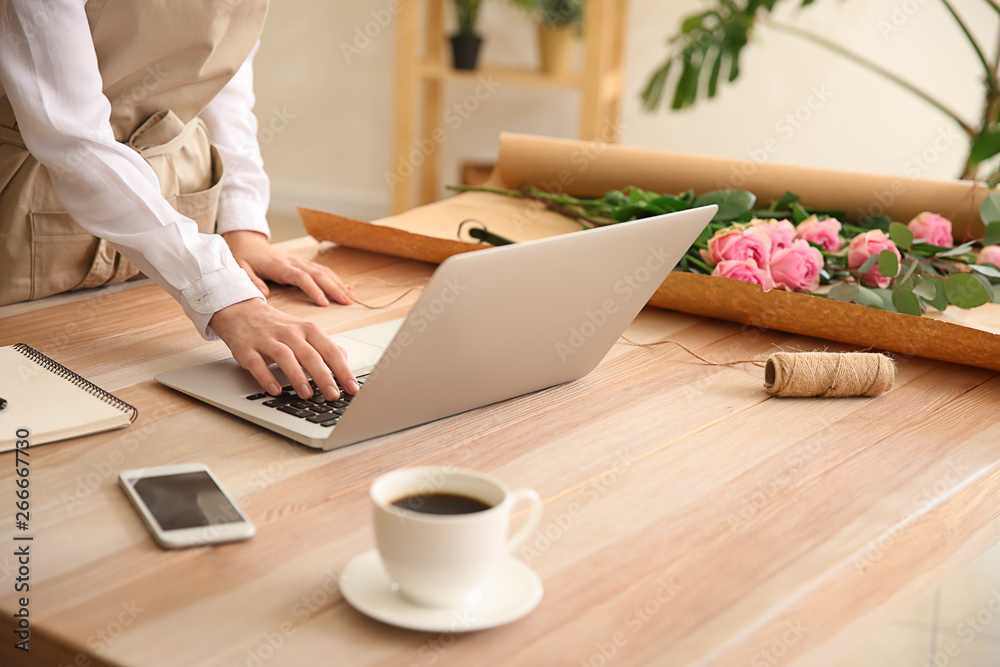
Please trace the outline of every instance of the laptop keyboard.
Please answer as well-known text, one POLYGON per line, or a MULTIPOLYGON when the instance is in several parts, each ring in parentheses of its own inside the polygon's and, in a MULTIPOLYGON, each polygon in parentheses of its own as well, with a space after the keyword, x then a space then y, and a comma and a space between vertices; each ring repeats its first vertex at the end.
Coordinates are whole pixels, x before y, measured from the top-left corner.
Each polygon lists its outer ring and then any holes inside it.
MULTIPOLYGON (((247 400, 256 401, 264 399, 261 405, 275 409, 285 413, 325 427, 331 427, 335 426, 354 397, 337 384, 342 395, 335 401, 329 401, 322 394, 314 381, 310 380, 310 384, 314 392, 313 398, 303 399, 298 396, 291 385, 283 387, 281 395, 275 396, 265 393, 258 393, 245 396, 247 400)), ((363 385, 367 376, 356 377, 359 385, 363 385)))

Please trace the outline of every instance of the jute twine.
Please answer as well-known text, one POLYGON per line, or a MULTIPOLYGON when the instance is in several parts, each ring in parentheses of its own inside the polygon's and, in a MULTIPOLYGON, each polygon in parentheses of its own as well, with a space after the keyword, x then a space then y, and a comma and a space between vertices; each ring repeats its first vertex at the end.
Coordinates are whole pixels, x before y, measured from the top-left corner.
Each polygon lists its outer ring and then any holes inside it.
POLYGON ((895 366, 893 360, 884 354, 864 352, 842 353, 812 352, 776 352, 765 358, 724 362, 716 362, 705 359, 677 341, 665 340, 652 343, 637 343, 623 336, 624 341, 636 346, 649 347, 665 344, 674 344, 706 364, 718 366, 732 366, 742 364, 750 364, 764 368, 764 389, 775 397, 824 397, 877 396, 890 390, 894 384, 895 366))
MULTIPOLYGON (((776 352, 765 358, 724 362, 716 362, 705 359, 677 341, 665 340, 649 343, 638 343, 623 336, 624 341, 635 346, 650 347, 673 343, 706 364, 718 366, 749 364, 764 368, 764 389, 775 397, 826 397, 877 396, 890 390, 894 384, 895 368, 893 360, 881 353, 776 352)), ((424 285, 400 285, 369 276, 370 281, 393 287, 410 287, 387 304, 373 305, 354 299, 354 303, 370 309, 382 309, 394 304, 416 289, 421 289, 424 285)))
POLYGON ((402 284, 389 282, 378 278, 369 276, 360 279, 349 286, 352 290, 363 282, 371 282, 385 286, 392 287, 409 287, 406 290, 388 302, 380 305, 373 305, 360 300, 356 298, 352 298, 353 302, 365 308, 374 310, 383 309, 395 304, 413 291, 424 288, 423 282, 417 283, 402 284))
POLYGON ((890 390, 894 384, 895 366, 893 360, 882 354, 876 353, 776 352, 767 359, 765 367, 765 389, 774 396, 785 397, 824 397, 877 396, 890 390))

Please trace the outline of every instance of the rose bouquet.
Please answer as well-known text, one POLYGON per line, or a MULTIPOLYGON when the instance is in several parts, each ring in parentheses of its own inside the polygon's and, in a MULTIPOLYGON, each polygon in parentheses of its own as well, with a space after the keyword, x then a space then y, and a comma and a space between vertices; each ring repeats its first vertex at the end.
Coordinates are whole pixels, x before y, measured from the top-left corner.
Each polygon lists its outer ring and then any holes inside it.
POLYGON ((586 229, 711 204, 720 206, 717 215, 677 265, 679 270, 739 280, 759 285, 763 290, 786 290, 918 316, 930 307, 943 311, 949 304, 969 309, 1000 298, 1000 193, 989 196, 979 211, 986 228, 984 238, 955 243, 951 221, 937 213, 925 212, 904 224, 879 215, 848 224, 842 212, 811 210, 802 205, 795 194, 789 192, 766 208, 755 208, 756 196, 744 190, 719 190, 696 196, 691 191, 677 195, 661 194, 634 188, 611 191, 597 199, 583 199, 531 188, 509 190, 480 186, 451 186, 458 190, 478 190, 531 199, 578 221, 586 229))

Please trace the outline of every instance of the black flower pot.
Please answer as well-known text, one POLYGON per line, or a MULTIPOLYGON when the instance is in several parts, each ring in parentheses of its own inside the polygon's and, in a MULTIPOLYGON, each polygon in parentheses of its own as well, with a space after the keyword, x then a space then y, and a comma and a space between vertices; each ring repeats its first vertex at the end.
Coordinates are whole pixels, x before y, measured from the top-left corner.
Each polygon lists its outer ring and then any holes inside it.
POLYGON ((451 41, 453 57, 453 65, 456 70, 475 70, 476 68, 479 50, 482 43, 482 38, 474 34, 457 34, 451 37, 451 41))

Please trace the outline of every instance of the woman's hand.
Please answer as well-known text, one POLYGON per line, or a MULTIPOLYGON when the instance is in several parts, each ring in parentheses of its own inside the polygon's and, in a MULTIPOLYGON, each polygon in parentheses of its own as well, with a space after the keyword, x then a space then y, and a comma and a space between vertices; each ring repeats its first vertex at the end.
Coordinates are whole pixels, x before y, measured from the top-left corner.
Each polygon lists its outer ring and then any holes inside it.
POLYGON ((268 367, 270 363, 277 363, 301 398, 310 398, 313 394, 306 373, 311 376, 327 399, 334 400, 340 395, 333 377, 351 394, 357 393, 358 384, 347 362, 346 353, 327 336, 317 324, 284 313, 270 306, 257 297, 227 307, 215 313, 209 324, 230 349, 235 360, 252 375, 269 394, 278 395, 282 389, 268 367))
POLYGON ((273 247, 265 236, 257 232, 240 230, 226 233, 222 235, 238 263, 266 297, 270 292, 264 281, 269 280, 279 283, 297 286, 319 306, 329 306, 329 298, 345 305, 352 303, 350 290, 338 275, 330 269, 320 264, 281 252, 273 247))

